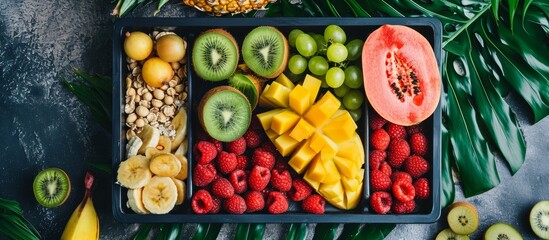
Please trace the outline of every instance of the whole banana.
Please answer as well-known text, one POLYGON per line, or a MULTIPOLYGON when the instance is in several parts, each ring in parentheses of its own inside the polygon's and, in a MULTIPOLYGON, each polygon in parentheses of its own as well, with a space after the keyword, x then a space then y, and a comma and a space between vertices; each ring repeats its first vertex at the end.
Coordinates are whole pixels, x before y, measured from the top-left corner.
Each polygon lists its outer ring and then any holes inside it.
POLYGON ((61 240, 71 240, 75 239, 82 240, 99 240, 99 219, 93 205, 91 188, 93 184, 94 178, 90 173, 86 173, 85 180, 86 193, 82 201, 74 211, 71 216, 65 228, 61 237, 61 240))

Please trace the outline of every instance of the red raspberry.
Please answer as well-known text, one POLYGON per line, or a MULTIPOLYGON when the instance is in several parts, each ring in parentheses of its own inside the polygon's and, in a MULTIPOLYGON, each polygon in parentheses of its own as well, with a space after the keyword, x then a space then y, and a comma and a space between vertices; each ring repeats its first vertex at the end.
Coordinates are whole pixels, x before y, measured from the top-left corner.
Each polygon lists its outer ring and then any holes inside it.
POLYGON ((227 151, 233 153, 237 155, 240 155, 244 153, 246 149, 246 139, 245 141, 244 137, 240 137, 235 140, 231 142, 225 143, 225 147, 227 151))
POLYGON ((286 212, 288 208, 288 201, 284 193, 275 191, 271 191, 268 196, 267 203, 268 208, 268 212, 272 214, 280 214, 286 212))
POLYGON ((392 182, 396 182, 398 180, 403 179, 411 183, 412 183, 413 179, 412 179, 411 175, 405 172, 399 171, 395 172, 390 176, 392 182))
POLYGON ((371 190, 374 191, 386 191, 390 189, 391 187, 391 180, 389 176, 384 173, 380 170, 372 170, 370 174, 370 182, 371 190))
POLYGON ((212 209, 213 205, 213 201, 212 197, 208 191, 201 189, 203 190, 199 190, 193 195, 191 203, 192 208, 195 213, 200 214, 205 214, 209 212, 212 209))
POLYGON ((301 201, 308 197, 310 194, 311 196, 312 190, 313 190, 311 186, 303 180, 299 178, 297 178, 293 180, 292 184, 292 188, 290 191, 289 196, 291 200, 296 201, 301 201))
POLYGON ((410 142, 410 146, 412 153, 413 153, 420 156, 424 156, 428 151, 428 141, 426 137, 423 133, 416 133, 412 135, 411 136, 409 140, 410 142))
POLYGON ((212 196, 213 201, 213 205, 211 210, 207 213, 214 214, 219 213, 221 209, 221 198, 214 196, 212 196))
POLYGON ((213 143, 216 148, 216 149, 219 154, 222 150, 223 152, 223 143, 220 141, 212 138, 210 141, 212 143, 213 143))
POLYGON ((274 155, 276 154, 278 150, 276 148, 273 143, 269 140, 270 141, 264 141, 260 148, 264 150, 273 154, 274 155))
POLYGON ((270 170, 266 168, 261 166, 254 166, 248 178, 248 182, 250 189, 254 190, 259 191, 263 190, 268 184, 271 178, 270 170))
POLYGON ((406 129, 407 132, 410 136, 416 133, 423 133, 424 131, 424 129, 422 125, 420 124, 417 125, 407 126, 406 129))
POLYGON ((380 167, 382 162, 386 160, 385 159, 387 155, 385 151, 376 150, 372 150, 369 155, 369 162, 370 170, 379 170, 380 167))
POLYGON ((381 171, 387 175, 387 176, 391 176, 392 173, 392 169, 390 165, 385 161, 381 163, 380 170, 381 171))
POLYGON ((410 213, 414 210, 416 205, 414 200, 410 201, 404 202, 397 200, 395 200, 392 206, 392 211, 397 214, 401 214, 410 213))
POLYGON ((392 123, 389 122, 385 127, 385 128, 391 139, 394 139, 399 138, 404 139, 407 137, 407 133, 405 127, 403 126, 392 123))
POLYGON ((261 144, 263 140, 262 136, 258 131, 250 129, 248 129, 246 133, 242 136, 245 138, 247 147, 252 149, 256 148, 261 144))
POLYGON ((425 178, 419 178, 413 183, 414 189, 415 187, 416 197, 418 199, 426 199, 429 197, 430 193, 429 183, 427 179, 425 178))
POLYGON ((391 208, 392 203, 392 199, 391 195, 387 192, 381 192, 375 192, 371 195, 370 200, 370 204, 375 213, 382 214, 386 214, 391 208))
POLYGON ((256 148, 258 149, 255 149, 252 157, 252 161, 253 165, 257 166, 261 166, 266 168, 270 170, 271 169, 273 169, 275 162, 275 158, 273 154, 260 148, 256 148))
POLYGON ((371 134, 370 141, 371 144, 374 149, 381 150, 383 151, 386 150, 390 142, 390 137, 387 132, 383 129, 377 129, 371 134))
POLYGON ((207 164, 211 162, 217 155, 217 150, 214 144, 206 141, 201 141, 194 145, 194 154, 196 161, 200 164, 207 164))
POLYGON ((238 155, 237 157, 236 155, 237 163, 236 169, 240 169, 244 170, 247 169, 249 163, 249 159, 248 156, 244 155, 238 155))
POLYGON ((284 170, 286 171, 280 171, 274 168, 271 172, 271 185, 273 188, 282 192, 286 192, 290 190, 292 186, 292 178, 289 172, 290 171, 284 170))
POLYGON ((409 157, 408 157, 404 163, 404 171, 408 173, 415 179, 420 177, 429 171, 429 164, 423 157, 414 155, 409 157))
POLYGON ((376 112, 372 112, 372 114, 369 121, 369 125, 370 129, 374 130, 381 129, 387 122, 388 121, 384 119, 376 112))
POLYGON ((219 154, 217 161, 218 167, 221 173, 226 174, 230 173, 231 172, 236 169, 238 163, 237 161, 236 154, 223 151, 219 154))
POLYGON ((234 214, 243 214, 246 210, 246 204, 244 198, 243 198, 239 195, 236 194, 228 198, 223 201, 223 206, 225 210, 229 213, 234 214))
POLYGON ((216 176, 216 171, 215 167, 211 164, 201 165, 203 164, 199 164, 194 167, 193 174, 193 182, 195 186, 201 187, 205 186, 209 184, 213 181, 216 176))
POLYGON ((217 196, 221 198, 226 198, 230 197, 235 194, 234 193, 234 189, 230 182, 225 178, 220 178, 212 182, 212 193, 216 196, 217 196))
POLYGON ((265 204, 265 201, 263 196, 261 192, 257 191, 251 191, 246 194, 245 199, 246 204, 247 208, 246 212, 255 212, 263 209, 265 204))
POLYGON ((394 197, 399 200, 403 202, 407 202, 413 200, 415 196, 415 190, 412 184, 413 183, 411 183, 404 179, 401 179, 394 182, 392 188, 392 192, 394 197))
POLYGON ((302 205, 302 209, 306 212, 317 214, 322 214, 324 213, 325 199, 319 195, 317 194, 313 194, 303 200, 302 205))
POLYGON ((245 171, 243 170, 238 169, 232 172, 231 172, 229 176, 229 180, 234 189, 235 194, 236 193, 241 194, 247 190, 247 175, 245 171))
POLYGON ((402 139, 395 139, 393 140, 392 140, 389 146, 388 152, 387 161, 391 167, 395 168, 399 168, 406 159, 410 154, 410 147, 406 140, 402 139))

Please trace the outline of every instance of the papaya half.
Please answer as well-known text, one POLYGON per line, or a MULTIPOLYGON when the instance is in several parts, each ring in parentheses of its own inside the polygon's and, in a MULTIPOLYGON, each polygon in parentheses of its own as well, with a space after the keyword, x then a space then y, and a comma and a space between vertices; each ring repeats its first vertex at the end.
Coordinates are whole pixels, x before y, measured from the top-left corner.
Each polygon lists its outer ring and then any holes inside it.
POLYGON ((428 40, 418 32, 410 27, 398 25, 383 25, 371 33, 366 40, 363 47, 362 58, 364 87, 367 98, 370 104, 377 113, 385 119, 396 124, 407 126, 418 124, 433 114, 440 100, 441 88, 441 77, 434 52, 428 40))

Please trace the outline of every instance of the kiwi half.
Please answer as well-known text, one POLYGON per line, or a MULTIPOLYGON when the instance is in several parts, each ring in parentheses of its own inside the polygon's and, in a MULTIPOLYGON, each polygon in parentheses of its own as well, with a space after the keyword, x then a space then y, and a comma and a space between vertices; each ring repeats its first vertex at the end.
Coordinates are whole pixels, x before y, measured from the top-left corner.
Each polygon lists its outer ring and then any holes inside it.
POLYGON ((33 191, 36 199, 38 203, 46 207, 56 207, 61 205, 65 202, 69 195, 71 188, 70 180, 67 174, 62 170, 58 168, 48 168, 39 172, 34 179, 33 186, 33 191))
POLYGON ((230 142, 240 137, 245 133, 249 126, 251 121, 251 116, 252 110, 247 97, 238 90, 229 86, 219 86, 209 90, 204 96, 199 104, 198 113, 199 120, 204 130, 213 138, 223 142, 230 142))
POLYGON ((273 27, 269 26, 262 26, 255 28, 247 34, 242 44, 242 56, 244 61, 250 69, 258 75, 267 78, 272 78, 276 77, 283 72, 287 65, 289 53, 289 47, 288 42, 284 35, 280 31, 273 27))
POLYGON ((255 76, 248 74, 246 75, 238 73, 230 77, 228 81, 228 84, 242 92, 248 99, 250 103, 252 110, 257 106, 259 97, 261 93, 262 89, 262 80, 255 76))
POLYGON ((549 239, 549 201, 545 200, 537 203, 533 206, 530 212, 530 216, 529 218, 531 227, 535 234, 540 238, 545 240, 549 239))
POLYGON ((239 59, 239 55, 238 46, 233 36, 228 32, 222 29, 211 29, 199 35, 195 41, 192 51, 192 59, 193 67, 197 75, 204 80, 213 81, 219 81, 224 80, 231 76, 235 72, 239 59))
POLYGON ((475 207, 471 204, 467 202, 455 202, 449 207, 449 211, 447 217, 448 224, 452 231, 458 234, 462 235, 466 235, 470 234, 475 231, 478 227, 479 221, 478 217, 478 213, 475 207))
POLYGON ((488 240, 523 240, 523 238, 519 232, 512 226, 506 223, 500 222, 492 225, 487 229, 484 235, 483 239, 488 240))
POLYGON ((461 235, 457 234, 450 229, 451 228, 447 228, 438 233, 435 239, 436 240, 469 240, 470 238, 466 235, 461 235))

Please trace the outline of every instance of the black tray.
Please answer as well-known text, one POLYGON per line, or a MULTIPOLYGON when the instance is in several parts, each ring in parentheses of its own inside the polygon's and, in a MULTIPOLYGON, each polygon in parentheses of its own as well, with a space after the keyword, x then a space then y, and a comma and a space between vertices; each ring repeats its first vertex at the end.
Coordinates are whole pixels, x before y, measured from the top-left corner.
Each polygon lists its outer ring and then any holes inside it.
MULTIPOLYGON (((221 27, 232 33, 238 42, 242 41, 244 34, 257 26, 267 25, 274 26, 287 35, 290 30, 298 28, 306 32, 312 31, 322 33, 326 25, 336 24, 345 29, 349 40, 358 37, 365 40, 369 33, 384 24, 406 25, 418 31, 429 41, 434 50, 439 66, 441 66, 441 24, 437 19, 429 18, 266 18, 126 18, 117 21, 114 26, 113 45, 113 151, 112 170, 116 173, 120 162, 124 160, 125 150, 124 98, 125 88, 124 80, 127 73, 123 44, 125 32, 138 30, 149 33, 155 30, 167 30, 172 31, 186 38, 188 43, 188 50, 192 48, 193 40, 197 35, 207 29, 221 27)), ((325 214, 319 215, 305 213, 299 210, 299 204, 291 203, 287 213, 276 215, 265 213, 258 213, 238 215, 225 214, 196 215, 190 207, 190 199, 193 193, 192 178, 192 151, 188 152, 189 166, 189 177, 186 181, 187 187, 187 199, 183 205, 177 206, 169 214, 157 215, 152 214, 144 215, 136 214, 126 206, 126 189, 116 184, 116 174, 113 174, 112 197, 113 215, 119 222, 138 223, 199 223, 203 222, 238 223, 293 223, 297 222, 310 223, 332 222, 337 223, 433 223, 440 217, 441 210, 440 205, 441 153, 440 139, 441 131, 441 110, 439 104, 434 114, 424 122, 427 127, 426 135, 430 137, 432 150, 425 158, 431 160, 432 168, 427 175, 430 180, 431 193, 430 198, 419 203, 413 213, 400 215, 394 214, 380 215, 373 212, 369 207, 368 153, 366 157, 363 199, 355 210, 343 211, 327 204, 325 214)), ((196 104, 200 101, 200 95, 211 86, 198 79, 193 72, 191 65, 187 63, 189 88, 189 109, 194 109, 196 104)), ((363 121, 358 125, 367 154, 369 147, 367 122, 369 109, 366 99, 363 110, 363 121)), ((190 110, 188 125, 189 149, 192 149, 193 128, 200 127, 192 110, 190 110)))

